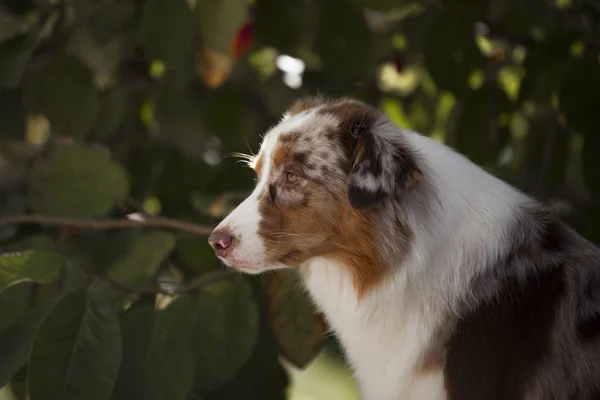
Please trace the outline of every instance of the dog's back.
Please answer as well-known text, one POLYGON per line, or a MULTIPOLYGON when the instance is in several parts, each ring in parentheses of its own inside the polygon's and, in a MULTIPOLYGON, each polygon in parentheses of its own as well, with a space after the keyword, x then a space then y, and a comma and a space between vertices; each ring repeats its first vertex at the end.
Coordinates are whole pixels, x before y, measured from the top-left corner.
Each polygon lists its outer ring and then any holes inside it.
POLYGON ((513 399, 600 400, 600 253, 597 248, 550 214, 542 211, 528 208, 523 211, 522 219, 514 226, 512 250, 493 267, 476 278, 469 290, 477 299, 475 305, 455 320, 448 335, 445 372, 447 390, 450 399, 513 399))

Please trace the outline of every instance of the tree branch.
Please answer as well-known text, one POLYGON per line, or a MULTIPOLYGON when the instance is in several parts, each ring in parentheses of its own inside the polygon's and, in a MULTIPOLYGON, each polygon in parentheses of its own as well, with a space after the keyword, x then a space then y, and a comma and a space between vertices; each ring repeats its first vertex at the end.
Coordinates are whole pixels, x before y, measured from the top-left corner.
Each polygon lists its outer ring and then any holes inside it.
POLYGON ((95 230, 123 229, 140 227, 153 228, 163 228, 186 232, 198 235, 209 235, 213 229, 212 227, 199 225, 184 221, 160 217, 144 217, 141 219, 112 219, 100 220, 88 219, 68 218, 31 214, 33 215, 23 215, 0 217, 0 225, 24 225, 29 224, 45 226, 66 226, 84 229, 95 230))
POLYGON ((136 294, 159 294, 170 295, 186 293, 220 282, 220 281, 232 279, 237 274, 235 270, 229 269, 216 272, 206 276, 201 277, 186 284, 184 284, 171 290, 161 288, 157 286, 150 286, 140 287, 127 284, 117 281, 107 276, 97 275, 84 268, 80 268, 80 271, 85 275, 97 281, 104 281, 119 290, 136 294))

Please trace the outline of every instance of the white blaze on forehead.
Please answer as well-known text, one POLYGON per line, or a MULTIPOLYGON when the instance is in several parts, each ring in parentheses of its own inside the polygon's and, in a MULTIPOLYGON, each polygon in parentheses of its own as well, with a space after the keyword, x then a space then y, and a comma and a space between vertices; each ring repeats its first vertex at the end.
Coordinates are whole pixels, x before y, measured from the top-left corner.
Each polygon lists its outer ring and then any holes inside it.
MULTIPOLYGON (((295 115, 281 122, 267 133, 263 141, 259 155, 262 161, 259 173, 260 178, 252 194, 247 198, 217 226, 216 230, 227 230, 233 237, 235 242, 226 262, 230 262, 234 266, 246 266, 250 268, 256 268, 256 272, 263 270, 283 267, 283 265, 266 265, 269 257, 263 241, 258 232, 261 220, 259 207, 261 195, 267 188, 272 167, 272 156, 277 146, 279 137, 286 132, 296 131, 308 128, 315 120, 316 114, 313 110, 295 115)), ((251 270, 244 270, 251 273, 251 270)))

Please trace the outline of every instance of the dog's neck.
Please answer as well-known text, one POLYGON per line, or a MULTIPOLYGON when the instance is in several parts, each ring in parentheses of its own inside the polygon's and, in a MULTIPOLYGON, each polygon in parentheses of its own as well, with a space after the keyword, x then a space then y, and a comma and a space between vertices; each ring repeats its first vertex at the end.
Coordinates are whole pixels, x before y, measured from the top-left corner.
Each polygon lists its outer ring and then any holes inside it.
MULTIPOLYGON (((421 156, 425 185, 401 196, 396 204, 389 204, 377 217, 384 221, 391 217, 385 213, 402 212, 404 219, 412 231, 412 239, 408 253, 401 257, 389 257, 389 276, 362 297, 358 296, 347 268, 338 261, 322 257, 311 259, 300 268, 305 286, 318 307, 325 315, 332 329, 341 342, 359 383, 370 384, 377 382, 396 387, 392 382, 402 381, 402 377, 385 377, 385 371, 404 372, 407 380, 422 361, 418 358, 426 352, 433 339, 430 337, 447 314, 453 312, 473 277, 487 268, 492 258, 499 256, 506 247, 497 240, 506 236, 521 204, 530 202, 524 195, 481 170, 465 158, 445 147, 419 135, 407 133, 406 137, 421 156), (375 365, 369 360, 377 360, 382 364, 391 363, 389 368, 375 365)), ((367 398, 386 398, 386 392, 374 388, 362 388, 371 394, 367 398)), ((382 238, 387 246, 394 246, 393 237, 382 238)))

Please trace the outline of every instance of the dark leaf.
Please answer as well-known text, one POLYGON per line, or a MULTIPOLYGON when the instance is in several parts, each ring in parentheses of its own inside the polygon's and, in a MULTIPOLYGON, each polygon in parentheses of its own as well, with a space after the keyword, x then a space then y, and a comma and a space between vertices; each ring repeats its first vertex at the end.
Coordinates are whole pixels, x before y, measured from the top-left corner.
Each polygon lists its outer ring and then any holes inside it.
POLYGON ((0 89, 0 137, 3 139, 10 139, 23 140, 25 137, 25 111, 21 104, 21 90, 15 89, 0 89))
POLYGON ((286 271, 282 270, 272 277, 269 287, 270 322, 276 339, 280 349, 285 358, 299 368, 305 368, 320 352, 325 340, 326 326, 322 317, 317 312, 313 304, 300 285, 295 271, 286 271))
POLYGON ((486 83, 480 89, 469 91, 457 117, 456 128, 456 146, 459 151, 464 154, 477 164, 484 165, 496 162, 500 152, 508 142, 509 136, 508 125, 501 122, 500 115, 509 111, 510 103, 504 91, 496 85, 491 83, 486 83))
POLYGON ((0 255, 0 292, 13 285, 24 282, 33 282, 41 284, 47 284, 55 282, 60 279, 66 268, 66 260, 61 256, 50 252, 40 251, 22 251, 24 252, 7 253, 0 255))
POLYGON ((124 316, 122 325, 124 354, 119 379, 111 400, 185 400, 192 386, 194 365, 194 356, 191 350, 191 338, 196 299, 189 294, 176 299, 165 309, 157 312, 151 307, 142 307, 133 309, 124 316))
POLYGON ((26 315, 6 329, 0 332, 0 361, 0 387, 8 383, 21 367, 25 365, 29 357, 36 332, 43 320, 57 303, 57 299, 51 299, 45 303, 29 311, 26 315))
POLYGON ((107 89, 100 94, 100 106, 94 129, 101 138, 106 138, 112 136, 119 127, 125 118, 129 110, 130 105, 129 102, 130 101, 129 94, 126 89, 118 87, 107 89))
POLYGON ((217 387, 231 379, 242 365, 248 360, 256 343, 259 319, 257 305, 251 287, 242 279, 219 283, 199 291, 198 296, 198 312, 193 337, 194 352, 196 359, 195 382, 198 390, 207 390, 217 387))
POLYGON ((222 266, 221 262, 214 256, 214 251, 210 246, 206 238, 188 237, 177 238, 177 244, 175 249, 175 253, 179 261, 178 265, 191 274, 196 275, 220 269, 222 266))
POLYGON ((99 95, 94 83, 92 73, 79 61, 73 57, 65 55, 59 55, 53 59, 41 78, 40 99, 42 110, 51 123, 53 135, 77 138, 82 138, 88 133, 96 117, 99 106, 99 95))
POLYGON ((600 199, 600 158, 597 153, 598 149, 600 149, 600 136, 595 131, 595 134, 586 136, 582 154, 583 174, 587 185, 594 199, 600 199))
POLYGON ((128 192, 128 178, 121 166, 111 160, 105 152, 98 148, 90 148, 77 145, 69 147, 61 146, 54 149, 48 159, 39 159, 32 172, 33 185, 29 194, 29 203, 33 210, 41 214, 87 218, 98 217, 106 214, 116 205, 126 199, 128 192))
POLYGON ((3 60, 0 64, 0 86, 12 87, 16 87, 19 83, 29 60, 34 51, 38 41, 38 32, 31 32, 16 36, 5 42, 0 45, 0 60, 3 60))
POLYGON ((553 93, 558 91, 569 67, 570 61, 570 51, 571 45, 578 39, 579 33, 568 31, 560 31, 550 34, 540 42, 535 44, 528 54, 523 66, 524 66, 526 73, 521 83, 518 97, 518 101, 533 100, 539 102, 548 101, 553 93))
POLYGON ((598 136, 600 124, 600 115, 597 110, 600 110, 600 65, 598 52, 588 49, 583 57, 575 61, 568 73, 560 91, 560 107, 564 112, 569 126, 589 136, 598 136))
POLYGON ((324 68, 344 77, 348 77, 364 71, 368 65, 371 55, 371 36, 362 11, 346 1, 333 0, 325 3, 322 8, 317 23, 315 35, 315 49, 322 61, 324 68))
POLYGON ((257 40, 262 44, 272 46, 284 53, 291 54, 296 54, 303 29, 302 22, 297 17, 299 13, 299 6, 297 2, 291 1, 269 0, 257 0, 255 6, 254 13, 255 17, 254 28, 257 40))
POLYGON ((185 54, 191 51, 191 41, 193 30, 193 13, 186 0, 154 0, 144 2, 138 32, 138 40, 145 50, 149 60, 160 60, 170 63, 179 63, 183 58, 185 54))
MULTIPOLYGON (((144 233, 135 239, 125 254, 121 257, 111 266, 107 272, 107 276, 114 281, 133 288, 145 288, 158 272, 159 268, 166 257, 175 246, 175 239, 173 235, 166 232, 154 231, 144 233)), ((123 289, 113 287, 113 284, 106 282, 99 282, 94 286, 92 290, 102 292, 114 303, 122 306, 132 295, 123 289)))
POLYGON ((44 321, 35 337, 28 372, 28 387, 31 400, 79 400, 84 398, 91 400, 109 400, 116 382, 122 353, 121 333, 117 317, 103 299, 97 296, 88 295, 85 291, 76 291, 65 295, 44 321))
POLYGON ((439 89, 446 90, 459 94, 464 93, 467 89, 467 79, 473 71, 483 66, 484 58, 476 45, 473 27, 474 20, 469 19, 460 12, 452 10, 454 12, 444 12, 433 24, 428 30, 424 45, 425 66, 439 89))

